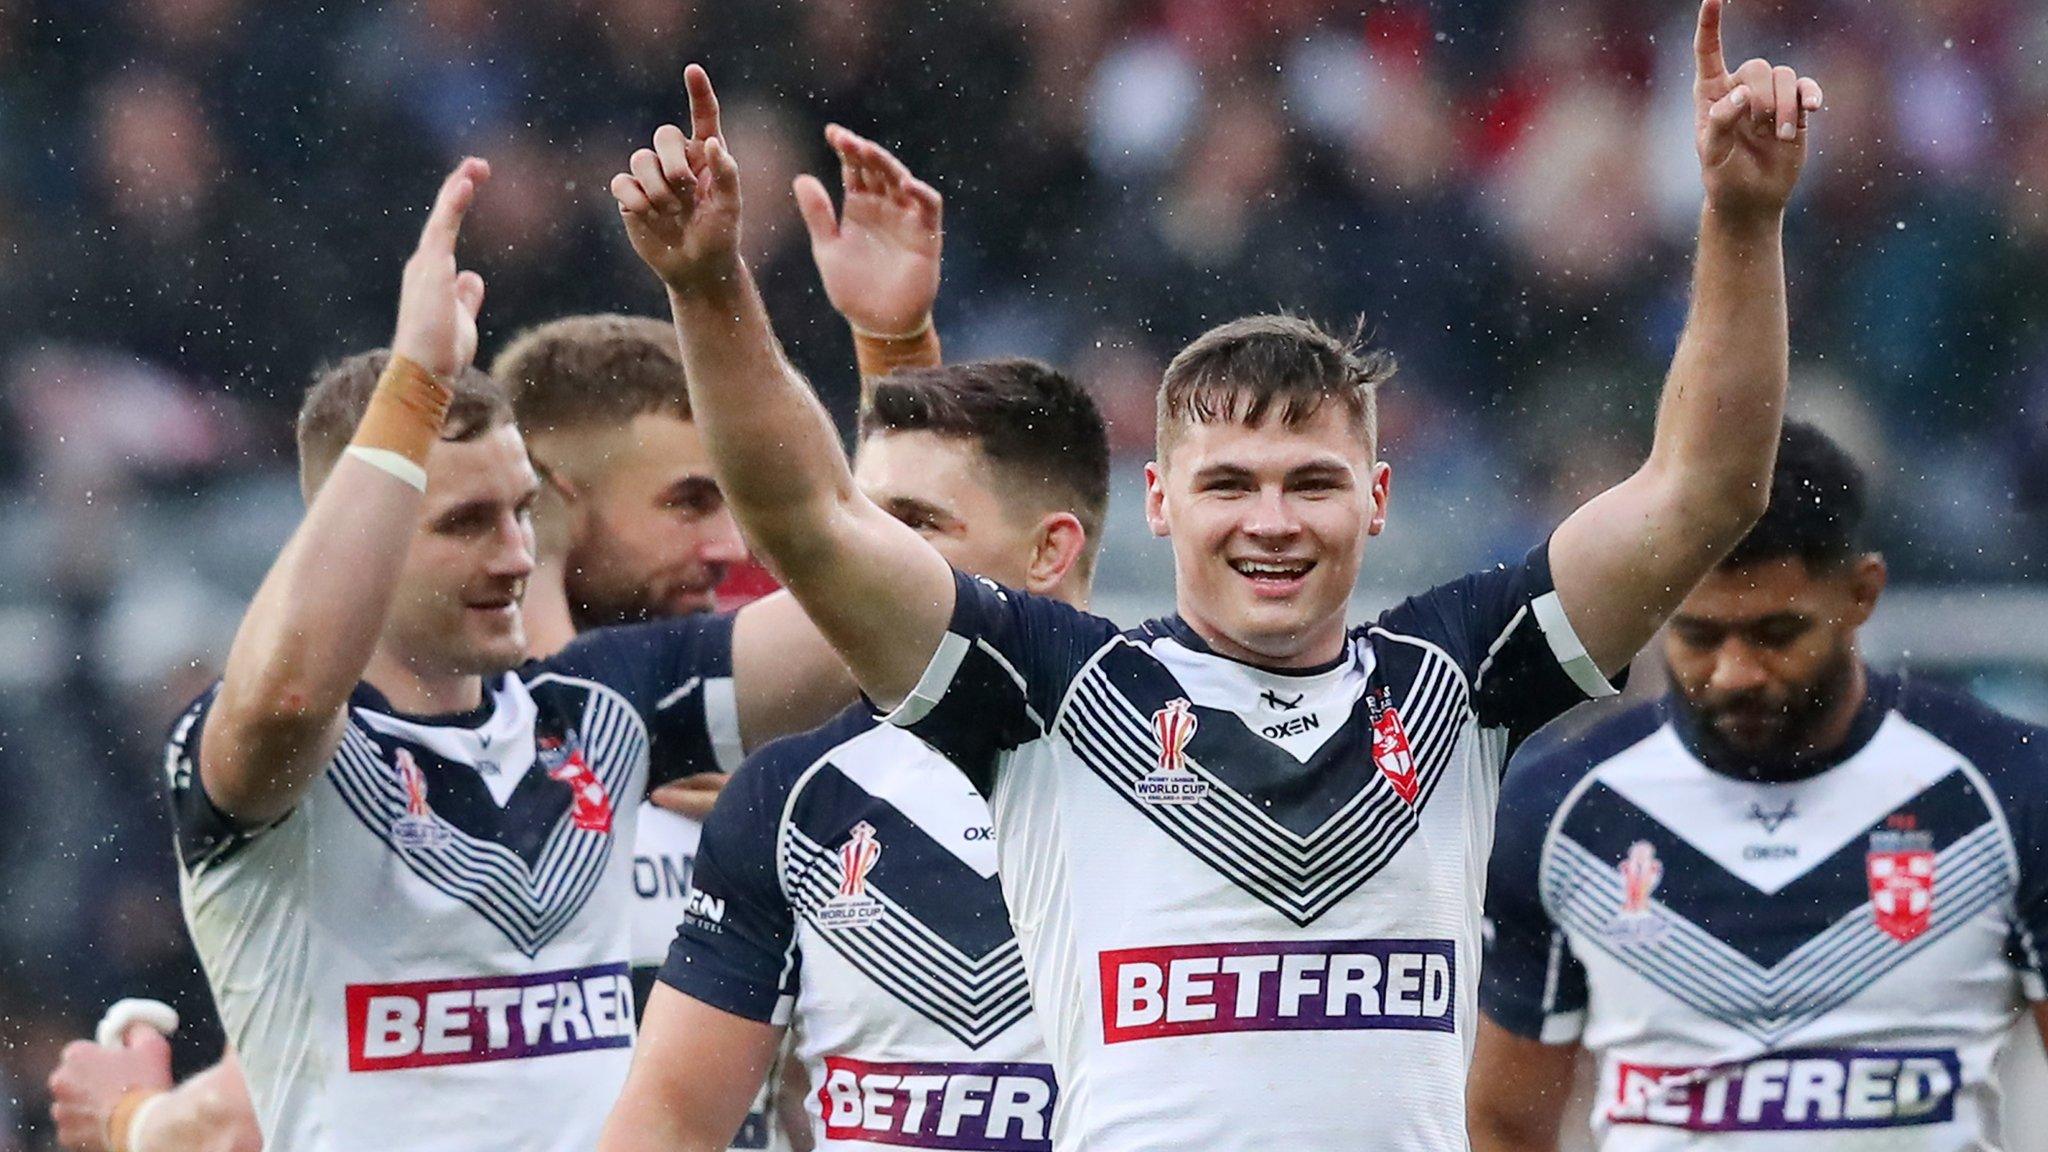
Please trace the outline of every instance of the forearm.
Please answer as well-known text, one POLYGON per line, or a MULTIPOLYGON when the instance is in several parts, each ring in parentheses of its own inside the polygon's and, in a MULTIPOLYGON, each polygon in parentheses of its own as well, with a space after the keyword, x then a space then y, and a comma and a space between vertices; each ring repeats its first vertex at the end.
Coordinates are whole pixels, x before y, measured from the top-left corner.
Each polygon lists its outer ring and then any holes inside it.
POLYGON ((1558 1152, 1558 1125, 1548 1125, 1513 1122, 1504 1117, 1475 1110, 1468 1117, 1468 1134, 1471 1152, 1558 1152))
POLYGON ((707 290, 669 293, 680 341, 692 408, 726 497, 750 536, 780 574, 818 554, 830 519, 857 495, 835 427, 814 393, 784 356, 749 272, 736 261, 732 273, 707 290))
POLYGON ((1662 396, 1649 469, 1667 483, 1699 529, 1716 544, 1730 547, 1763 509, 1787 391, 1789 348, 1781 217, 1728 218, 1709 206, 1702 215, 1690 314, 1662 396))

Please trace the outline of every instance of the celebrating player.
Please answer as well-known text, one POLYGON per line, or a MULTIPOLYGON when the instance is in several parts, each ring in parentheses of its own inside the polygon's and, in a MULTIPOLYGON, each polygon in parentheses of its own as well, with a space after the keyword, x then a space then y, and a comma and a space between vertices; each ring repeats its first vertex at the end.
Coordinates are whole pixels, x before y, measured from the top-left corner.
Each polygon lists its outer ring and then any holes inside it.
POLYGON ((1617 1152, 1674 1148, 1757 1149, 1789 1135, 1924 1149, 1998 1148, 1999 1097, 1991 1069, 2026 1000, 2046 1025, 2039 942, 2048 934, 2048 731, 2009 719, 1962 693, 1866 668, 1856 638, 1886 582, 1883 562, 1860 545, 1865 483, 1854 461, 1813 427, 1791 424, 1781 442, 1769 511, 1745 539, 1680 605, 1663 640, 1674 691, 1522 757, 1508 777, 1487 900, 1490 934, 1469 1106, 1477 1152, 1554 1151, 1581 1042, 1598 1055, 1602 1077, 1591 1121, 1602 1148, 1617 1152))
POLYGON ((688 70, 694 133, 665 126, 611 183, 635 249, 669 287, 700 427, 738 519, 879 703, 963 770, 992 803, 1004 889, 1060 1083, 1057 1148, 1307 1148, 1357 1144, 1361 1124, 1386 1147, 1462 1148, 1464 1063, 1478 963, 1479 897, 1499 770, 1516 741, 1574 702, 1597 693, 1762 511, 1784 396, 1787 344, 1780 230, 1805 151, 1804 113, 1820 103, 1816 85, 1757 60, 1731 76, 1721 64, 1719 0, 1701 7, 1697 142, 1706 184, 1692 314, 1666 386, 1651 457, 1636 474, 1582 508, 1524 560, 1433 590, 1354 630, 1344 620, 1366 541, 1384 525, 1390 471, 1376 456, 1373 393, 1387 366, 1300 320, 1267 316, 1228 324, 1198 339, 1169 365, 1160 395, 1159 459, 1148 471, 1148 517, 1174 544, 1179 615, 1128 633, 1065 604, 954 573, 943 556, 860 493, 818 402, 782 356, 738 252, 741 205, 737 168, 717 132, 715 97, 701 68, 688 70))
MULTIPOLYGON (((802 1020, 797 1044, 814 1090, 810 1103, 815 1145, 830 1150, 866 1140, 975 1149, 1047 1149, 1056 1088, 998 883, 987 803, 926 745, 858 706, 821 730, 771 745, 742 769, 706 824, 691 908, 648 1009, 641 1051, 600 1147, 617 1152, 715 1148, 747 1106, 793 1012, 802 1020)), ((959 568, 1077 606, 1084 604, 1108 486, 1107 429, 1086 393, 1057 373, 1026 361, 997 361, 896 375, 878 384, 864 418, 855 477, 865 492, 959 568)))
POLYGON ((250 607, 222 680, 174 730, 169 762, 187 914, 268 1142, 291 1148, 413 1143, 429 1123, 440 1138, 535 1147, 588 1147, 624 1074, 632 1032, 627 904, 634 816, 649 783, 715 768, 714 735, 724 726, 760 742, 844 703, 828 658, 791 653, 761 676, 725 672, 731 649, 803 634, 801 612, 765 601, 732 617, 700 617, 593 633, 547 661, 528 664, 520 599, 533 568, 529 510, 540 488, 502 388, 470 367, 482 281, 455 268, 455 232, 487 168, 470 160, 448 178, 408 268, 392 355, 356 356, 315 386, 300 416, 301 467, 310 509, 250 607), (735 677, 727 724, 702 687, 723 674, 735 677))

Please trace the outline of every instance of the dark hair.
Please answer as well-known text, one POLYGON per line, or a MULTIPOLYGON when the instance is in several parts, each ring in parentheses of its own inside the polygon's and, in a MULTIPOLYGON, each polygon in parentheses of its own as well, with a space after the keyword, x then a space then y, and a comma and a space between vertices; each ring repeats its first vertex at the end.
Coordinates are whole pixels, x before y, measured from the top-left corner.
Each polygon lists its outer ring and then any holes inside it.
POLYGON ((1157 400, 1157 452, 1162 462, 1184 425, 1199 423, 1234 422, 1257 427, 1275 413, 1290 428, 1310 419, 1327 400, 1342 404, 1371 447, 1376 448, 1376 392, 1396 371, 1392 354, 1367 344, 1362 321, 1348 338, 1341 338, 1308 319, 1275 313, 1239 318, 1203 333, 1176 355, 1166 368, 1157 400))
MULTIPOLYGON (((354 355, 320 369, 306 393, 296 420, 296 435, 302 491, 309 499, 329 474, 354 435, 391 355, 385 348, 354 355)), ((454 394, 443 428, 442 440, 457 442, 472 440, 513 420, 511 401, 500 383, 471 366, 450 383, 454 394)))
POLYGON ((1767 510, 1721 565, 1730 568, 1796 556, 1814 568, 1837 566, 1863 551, 1862 529, 1866 510, 1865 480, 1861 468, 1849 454, 1816 426, 1788 420, 1781 433, 1767 510))
POLYGON ((688 421, 691 416, 677 334, 667 321, 616 314, 595 314, 556 319, 520 333, 494 360, 490 372, 510 391, 520 424, 531 435, 595 426, 615 427, 645 413, 662 413, 688 421))
POLYGON ((901 431, 924 431, 974 441, 1003 480, 1003 490, 1030 493, 1042 508, 1070 511, 1080 520, 1087 534, 1084 564, 1092 563, 1106 511, 1109 482, 1109 450, 1106 424, 1092 397, 1076 381, 1047 365, 1027 359, 999 359, 896 372, 877 383, 859 422, 862 436, 901 431))

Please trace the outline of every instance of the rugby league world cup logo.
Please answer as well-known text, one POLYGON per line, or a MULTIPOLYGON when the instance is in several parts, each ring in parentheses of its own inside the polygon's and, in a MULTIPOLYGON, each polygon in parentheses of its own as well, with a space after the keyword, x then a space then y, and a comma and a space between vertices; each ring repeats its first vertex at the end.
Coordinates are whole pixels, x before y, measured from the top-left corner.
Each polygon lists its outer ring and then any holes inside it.
POLYGON ((394 820, 391 826, 392 839, 399 847, 409 850, 426 850, 440 847, 448 842, 452 834, 451 829, 436 818, 429 805, 426 783, 423 774, 410 750, 400 748, 393 759, 406 793, 406 813, 394 820))
POLYGON ((850 830, 848 840, 838 851, 841 872, 838 892, 817 910, 816 919, 822 928, 834 930, 866 926, 882 916, 883 908, 879 900, 866 891, 867 878, 882 854, 882 847, 871 824, 861 821, 850 830))
POLYGON ((1606 935, 1624 943, 1648 940, 1662 933, 1666 925, 1651 906, 1652 895, 1661 881, 1664 869, 1652 845, 1646 841, 1637 841, 1631 845, 1627 855, 1617 867, 1622 889, 1622 903, 1617 915, 1603 928, 1606 935))
POLYGON ((1152 725, 1159 748, 1156 767, 1132 784, 1134 795, 1141 801, 1151 804, 1188 804, 1203 800, 1209 793, 1209 783, 1191 770, 1186 762, 1186 751, 1198 728, 1199 722, 1188 699, 1176 698, 1152 715, 1152 725))

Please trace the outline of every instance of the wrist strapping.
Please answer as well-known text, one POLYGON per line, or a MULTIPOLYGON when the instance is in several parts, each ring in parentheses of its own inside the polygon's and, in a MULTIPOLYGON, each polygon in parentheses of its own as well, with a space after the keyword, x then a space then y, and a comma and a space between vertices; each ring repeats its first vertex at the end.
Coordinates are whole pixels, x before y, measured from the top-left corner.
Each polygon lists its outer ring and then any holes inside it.
MULTIPOLYGON (((402 356, 393 355, 383 373, 351 441, 350 450, 365 449, 373 453, 388 453, 423 469, 433 444, 438 441, 455 393, 422 366, 402 356)), ((368 462, 377 463, 377 457, 363 456, 368 462)))
POLYGON ((134 1088, 125 1092, 110 1111, 107 1127, 106 1142, 111 1152, 142 1152, 134 1138, 140 1131, 142 1121, 154 1105, 162 1101, 167 1094, 163 1090, 147 1088, 134 1088))
POLYGON ((852 324, 858 368, 863 380, 875 380, 905 369, 935 367, 942 365, 940 339, 928 313, 922 324, 915 331, 895 336, 887 336, 870 332, 852 324))

